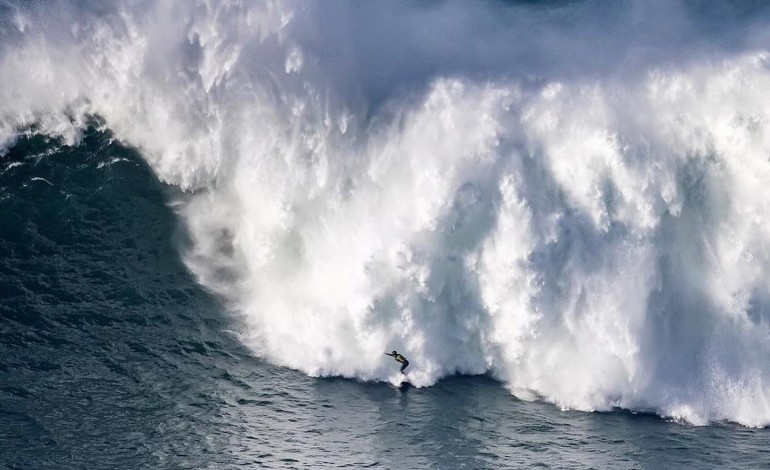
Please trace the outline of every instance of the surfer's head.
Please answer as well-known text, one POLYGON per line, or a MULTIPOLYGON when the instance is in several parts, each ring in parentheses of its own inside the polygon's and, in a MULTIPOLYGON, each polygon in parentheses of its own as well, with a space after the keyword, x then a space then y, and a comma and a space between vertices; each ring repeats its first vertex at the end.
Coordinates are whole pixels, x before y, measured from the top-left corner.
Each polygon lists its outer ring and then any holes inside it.
POLYGON ((396 355, 397 353, 396 349, 395 351, 394 349, 392 352, 393 355, 396 355))

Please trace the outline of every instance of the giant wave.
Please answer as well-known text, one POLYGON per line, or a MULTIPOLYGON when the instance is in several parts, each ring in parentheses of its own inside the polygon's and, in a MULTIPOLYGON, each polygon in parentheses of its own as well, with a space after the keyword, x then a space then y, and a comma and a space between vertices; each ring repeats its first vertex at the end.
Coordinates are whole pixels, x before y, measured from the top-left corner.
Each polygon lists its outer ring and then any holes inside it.
POLYGON ((541 398, 564 408, 649 410, 697 424, 727 420, 758 427, 770 424, 770 144, 770 58, 766 49, 768 10, 758 7, 704 13, 702 2, 626 2, 612 6, 597 2, 474 2, 360 4, 356 2, 61 2, 45 9, 34 3, 7 4, 0 12, 0 146, 7 149, 27 125, 75 141, 91 115, 99 115, 121 140, 138 147, 161 179, 188 192, 176 206, 193 240, 181 253, 202 284, 222 296, 239 319, 241 339, 263 358, 314 375, 390 381, 394 368, 381 354, 395 348, 410 357, 413 382, 425 387, 450 374, 493 374, 521 398, 541 398))

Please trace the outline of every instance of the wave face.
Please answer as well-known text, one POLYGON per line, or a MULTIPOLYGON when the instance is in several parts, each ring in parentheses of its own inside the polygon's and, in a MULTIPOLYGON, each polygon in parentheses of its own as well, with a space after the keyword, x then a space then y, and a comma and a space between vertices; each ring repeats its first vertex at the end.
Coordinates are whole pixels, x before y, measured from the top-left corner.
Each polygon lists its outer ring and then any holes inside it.
POLYGON ((177 207, 193 239, 183 258, 202 284, 222 296, 241 319, 241 339, 260 356, 311 375, 336 375, 364 380, 395 380, 395 365, 382 354, 396 348, 410 358, 412 381, 423 387, 451 374, 494 374, 519 398, 542 398, 566 409, 605 410, 618 407, 655 412, 698 424, 726 420, 757 427, 770 424, 770 144, 770 57, 767 50, 769 10, 762 3, 727 2, 716 8, 701 2, 377 2, 198 2, 60 2, 44 7, 31 1, 0 5, 0 147, 9 148, 29 124, 69 142, 78 140, 91 115, 99 115, 118 138, 138 148, 159 177, 189 193, 177 207))

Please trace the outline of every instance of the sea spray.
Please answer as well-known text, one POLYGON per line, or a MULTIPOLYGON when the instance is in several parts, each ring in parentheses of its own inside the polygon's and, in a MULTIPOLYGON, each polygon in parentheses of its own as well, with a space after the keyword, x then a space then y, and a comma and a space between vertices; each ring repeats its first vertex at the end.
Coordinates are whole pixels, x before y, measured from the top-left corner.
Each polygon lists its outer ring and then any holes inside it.
POLYGON ((0 83, 0 136, 7 147, 28 125, 74 142, 90 115, 98 115, 119 138, 139 148, 162 180, 188 191, 177 206, 192 241, 182 255, 201 283, 221 295, 239 318, 241 339, 265 359, 315 375, 337 375, 364 380, 388 380, 395 367, 381 354, 396 348, 410 358, 410 379, 422 387, 449 375, 491 373, 521 397, 538 396, 565 408, 650 410, 696 423, 725 420, 756 426, 770 424, 770 299, 767 280, 770 267, 769 132, 770 72, 758 20, 769 16, 760 8, 752 18, 730 17, 732 30, 700 28, 712 19, 687 3, 671 3, 657 14, 638 2, 601 11, 590 5, 513 6, 497 9, 451 2, 431 6, 292 3, 117 3, 103 9, 86 9, 64 2, 48 12, 11 4, 4 12, 0 83), (579 26, 566 21, 573 16, 585 19, 579 26), (482 32, 468 17, 488 25, 482 32))

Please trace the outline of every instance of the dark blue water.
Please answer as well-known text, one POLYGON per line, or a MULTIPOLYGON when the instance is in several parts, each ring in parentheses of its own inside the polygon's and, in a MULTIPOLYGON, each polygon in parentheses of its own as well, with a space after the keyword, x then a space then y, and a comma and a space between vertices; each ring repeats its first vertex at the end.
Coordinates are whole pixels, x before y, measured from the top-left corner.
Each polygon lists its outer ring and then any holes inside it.
POLYGON ((517 401, 500 383, 486 377, 451 377, 428 388, 399 390, 383 383, 364 383, 338 378, 313 378, 260 361, 231 334, 238 323, 214 297, 197 285, 178 255, 187 240, 168 202, 183 196, 158 181, 136 151, 119 144, 108 131, 91 127, 76 147, 29 131, 2 157, 0 168, 0 467, 12 469, 245 468, 614 468, 770 468, 770 431, 727 424, 697 427, 624 411, 597 413, 563 411, 547 403, 517 401))

